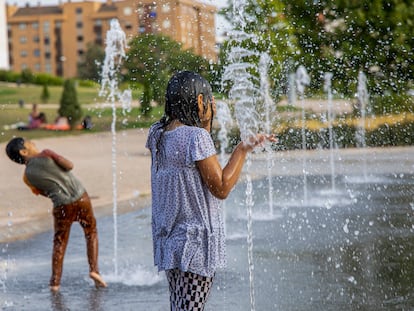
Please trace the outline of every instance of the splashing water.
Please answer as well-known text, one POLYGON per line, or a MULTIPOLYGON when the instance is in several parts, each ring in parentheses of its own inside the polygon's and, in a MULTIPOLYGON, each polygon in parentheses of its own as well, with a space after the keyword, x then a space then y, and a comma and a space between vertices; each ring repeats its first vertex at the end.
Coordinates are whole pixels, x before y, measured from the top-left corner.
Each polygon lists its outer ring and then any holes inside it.
MULTIPOLYGON (((271 134, 272 129, 271 120, 270 116, 273 111, 274 103, 269 93, 270 86, 269 85, 268 75, 269 67, 272 62, 270 56, 266 53, 262 53, 260 57, 259 67, 260 79, 260 90, 264 108, 265 122, 265 133, 271 134)), ((267 172, 268 188, 268 198, 269 212, 271 218, 273 215, 273 196, 272 173, 273 163, 271 146, 268 143, 265 147, 266 151, 267 172)))
MULTIPOLYGON (((220 129, 219 129, 217 137, 220 143, 220 150, 219 159, 222 166, 224 166, 227 159, 226 152, 226 148, 228 147, 229 141, 228 134, 228 130, 232 128, 233 124, 233 120, 232 117, 231 112, 226 102, 222 101, 218 101, 216 104, 217 114, 216 118, 220 129)), ((226 238, 227 236, 227 228, 226 202, 224 199, 221 203, 222 215, 223 219, 224 231, 226 238)), ((222 286, 223 290, 223 299, 226 300, 226 274, 224 274, 222 286)))
MULTIPOLYGON (((259 117, 256 110, 256 100, 259 96, 260 92, 256 85, 258 84, 256 79, 249 71, 255 68, 255 65, 244 61, 244 59, 256 54, 256 53, 245 48, 239 47, 234 47, 230 50, 228 58, 231 63, 225 69, 223 76, 223 81, 230 81, 232 86, 229 92, 229 98, 235 101, 235 116, 239 126, 241 139, 246 142, 248 137, 257 133, 259 128, 259 117)), ((250 38, 250 36, 240 36, 239 40, 250 38)), ((238 36, 241 33, 237 33, 238 36)))
MULTIPOLYGON (((357 92, 358 100, 360 107, 360 122, 359 127, 357 133, 357 142, 359 143, 359 147, 365 149, 366 147, 365 132, 365 128, 366 112, 369 102, 369 96, 367 88, 367 79, 365 74, 361 71, 358 76, 358 81, 357 92)), ((367 180, 366 159, 364 155, 363 160, 363 170, 365 181, 367 180)))
MULTIPOLYGON (((253 34, 249 34, 245 32, 247 14, 244 9, 246 6, 246 1, 242 0, 233 0, 233 18, 235 30, 230 32, 230 41, 231 48, 228 54, 228 61, 229 65, 225 67, 222 79, 223 83, 228 82, 231 86, 229 93, 229 98, 234 101, 235 115, 240 131, 241 140, 247 142, 249 136, 257 134, 259 130, 260 119, 256 109, 257 99, 260 98, 260 91, 258 87, 259 81, 251 72, 256 71, 256 65, 249 62, 249 58, 253 56, 257 56, 257 52, 246 48, 248 42, 257 42, 257 37, 253 34)), ((248 237, 247 242, 248 254, 250 297, 251 311, 255 310, 254 276, 253 249, 252 215, 253 203, 253 188, 249 170, 251 161, 249 155, 246 161, 246 206, 248 219, 247 224, 248 237)))
POLYGON ((335 186, 335 173, 334 150, 334 138, 332 124, 333 120, 332 101, 332 80, 333 74, 329 72, 327 72, 324 76, 324 90, 327 94, 328 100, 328 113, 327 111, 328 115, 327 117, 328 121, 329 137, 330 157, 331 175, 331 179, 332 191, 334 192, 336 187, 335 186))
POLYGON ((218 101, 216 106, 217 112, 217 120, 219 127, 218 135, 218 139, 220 143, 220 159, 221 165, 225 165, 226 155, 226 149, 229 143, 228 135, 228 131, 233 125, 233 121, 230 110, 226 102, 222 101, 218 101))
POLYGON ((121 100, 124 112, 128 110, 130 106, 127 102, 131 102, 131 93, 127 91, 121 93, 118 88, 118 73, 123 60, 126 58, 125 49, 127 47, 126 36, 117 19, 111 19, 110 28, 106 36, 105 58, 103 63, 101 77, 101 87, 99 95, 105 97, 111 103, 112 109, 112 121, 111 125, 112 139, 112 162, 113 184, 113 208, 114 230, 114 271, 115 275, 118 275, 117 235, 117 169, 116 146, 116 104, 117 100, 121 100))
MULTIPOLYGON (((302 106, 302 127, 301 131, 302 137, 302 150, 306 151, 307 148, 306 145, 305 118, 304 95, 305 87, 310 84, 310 78, 305 67, 301 64, 297 69, 295 78, 296 82, 296 89, 300 97, 301 102, 302 106)), ((302 165, 303 173, 303 181, 304 193, 303 204, 306 204, 308 202, 307 177, 306 157, 304 151, 302 165)))
MULTIPOLYGON (((227 158, 226 155, 226 149, 229 143, 228 134, 228 130, 233 126, 233 122, 230 110, 226 102, 222 101, 217 101, 217 121, 220 129, 217 136, 220 143, 220 152, 219 159, 222 166, 224 166, 227 158)), ((223 217, 224 229, 225 234, 227 233, 226 226, 226 218, 225 203, 224 199, 221 204, 222 204, 222 213, 223 217)))

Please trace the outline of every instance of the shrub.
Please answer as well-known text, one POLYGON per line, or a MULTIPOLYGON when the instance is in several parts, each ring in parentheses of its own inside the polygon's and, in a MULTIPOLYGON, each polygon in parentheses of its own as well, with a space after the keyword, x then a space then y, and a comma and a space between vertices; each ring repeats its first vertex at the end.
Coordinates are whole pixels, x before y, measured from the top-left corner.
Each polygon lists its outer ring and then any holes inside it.
POLYGON ((69 122, 72 128, 81 118, 82 114, 80 105, 78 101, 74 80, 69 79, 64 82, 63 90, 60 102, 60 107, 58 111, 59 115, 62 116, 67 117, 69 122))
POLYGON ((404 112, 413 112, 414 101, 414 97, 409 95, 405 93, 391 93, 391 94, 372 96, 371 99, 371 105, 373 113, 377 115, 392 114, 398 114, 404 112))
POLYGON ((32 83, 39 85, 46 85, 44 84, 50 85, 59 86, 63 85, 63 78, 50 75, 51 74, 42 73, 38 73, 34 75, 32 83))
POLYGON ((47 103, 50 97, 50 95, 47 84, 44 84, 42 89, 41 98, 40 98, 42 103, 47 103))

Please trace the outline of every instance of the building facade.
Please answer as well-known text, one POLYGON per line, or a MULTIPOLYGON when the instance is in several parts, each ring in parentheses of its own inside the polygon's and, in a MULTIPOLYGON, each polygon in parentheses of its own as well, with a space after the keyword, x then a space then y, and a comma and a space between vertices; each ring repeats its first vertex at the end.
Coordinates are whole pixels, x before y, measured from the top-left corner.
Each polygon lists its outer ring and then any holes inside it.
POLYGON ((8 70, 9 68, 8 44, 7 35, 7 26, 6 19, 5 4, 5 0, 0 0, 0 70, 8 70))
POLYGON ((117 18, 127 37, 129 38, 148 33, 162 34, 168 36, 177 42, 181 42, 184 49, 192 49, 194 53, 212 61, 216 61, 217 55, 215 47, 215 21, 216 7, 189 0, 127 0, 99 2, 95 1, 73 2, 69 1, 55 6, 31 6, 19 7, 10 5, 6 6, 8 34, 9 60, 11 70, 18 72, 24 69, 29 69, 34 73, 47 73, 68 78, 77 76, 77 64, 82 61, 89 44, 97 44, 104 47, 106 33, 109 29, 111 20, 117 18))

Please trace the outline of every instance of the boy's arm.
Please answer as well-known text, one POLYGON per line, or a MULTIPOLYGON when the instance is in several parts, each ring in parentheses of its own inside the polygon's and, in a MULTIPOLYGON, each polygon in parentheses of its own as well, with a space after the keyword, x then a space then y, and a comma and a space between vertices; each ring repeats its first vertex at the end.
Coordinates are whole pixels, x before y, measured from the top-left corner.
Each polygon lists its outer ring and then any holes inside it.
POLYGON ((23 177, 23 179, 25 183, 31 190, 35 195, 44 195, 41 191, 32 185, 28 180, 26 174, 24 174, 23 177))
POLYGON ((73 163, 69 160, 60 155, 49 149, 46 149, 41 152, 41 155, 49 157, 53 159, 56 164, 66 171, 69 171, 73 169, 73 163))

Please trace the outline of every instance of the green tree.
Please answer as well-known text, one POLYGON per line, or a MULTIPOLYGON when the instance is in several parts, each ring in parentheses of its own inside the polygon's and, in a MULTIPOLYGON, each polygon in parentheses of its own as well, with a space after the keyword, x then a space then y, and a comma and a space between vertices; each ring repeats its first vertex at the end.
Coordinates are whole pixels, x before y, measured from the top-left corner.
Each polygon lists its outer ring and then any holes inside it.
POLYGON ((32 83, 34 79, 34 76, 32 72, 29 68, 25 68, 27 69, 23 69, 21 73, 21 82, 24 83, 32 83))
POLYGON ((359 71, 363 71, 369 75, 370 83, 370 89, 377 94, 383 94, 389 92, 399 92, 406 89, 408 83, 412 83, 414 66, 413 54, 414 38, 410 35, 414 30, 414 2, 402 0, 379 0, 361 1, 351 0, 321 1, 283 0, 286 2, 287 14, 295 26, 295 35, 298 39, 302 53, 302 60, 306 67, 319 71, 317 77, 321 75, 322 71, 330 71, 334 73, 336 79, 342 83, 341 89, 346 92, 348 90, 355 90, 355 82, 359 71))
POLYGON ((78 77, 81 79, 93 80, 94 81, 99 82, 101 78, 101 65, 104 59, 105 55, 104 49, 100 45, 89 43, 85 54, 84 61, 78 63, 78 77))
POLYGON ((58 114, 61 116, 67 117, 69 122, 72 128, 76 123, 76 122, 80 120, 82 113, 80 105, 78 101, 76 88, 75 87, 75 81, 72 79, 68 79, 64 82, 62 95, 60 101, 60 107, 58 110, 58 114))
POLYGON ((43 84, 42 92, 41 94, 41 98, 40 98, 42 103, 47 103, 50 97, 50 95, 47 84, 43 84))
POLYGON ((126 78, 132 83, 140 83, 143 87, 143 97, 141 101, 141 109, 144 114, 148 114, 151 110, 151 101, 154 100, 159 104, 164 104, 165 91, 168 80, 174 72, 181 70, 192 70, 204 75, 208 69, 208 62, 204 59, 188 50, 183 50, 181 44, 167 37, 153 34, 146 34, 133 38, 129 43, 129 48, 124 66, 127 70, 126 78))
MULTIPOLYGON (((238 9, 235 11, 231 5, 219 13, 223 15, 231 22, 238 19, 235 14, 243 14, 243 25, 234 25, 237 38, 237 31, 242 31, 250 35, 251 39, 244 40, 242 43, 233 40, 231 31, 229 40, 225 42, 219 57, 221 63, 226 66, 228 62, 228 55, 231 49, 236 45, 246 48, 255 53, 246 60, 250 63, 255 63, 257 68, 259 62, 260 54, 265 52, 271 57, 272 63, 269 69, 269 76, 271 76, 271 81, 275 97, 284 89, 287 73, 295 60, 298 49, 296 37, 294 35, 294 29, 285 14, 285 4, 280 0, 247 0, 242 13, 238 9)), ((258 76, 258 71, 253 75, 258 76)))
MULTIPOLYGON (((384 103, 408 107, 412 107, 405 94, 408 88, 413 86, 414 58, 414 37, 410 34, 414 33, 414 2, 405 0, 336 0, 332 1, 298 0, 247 0, 245 17, 246 23, 244 30, 257 35, 258 41, 249 43, 259 51, 267 50, 275 63, 271 71, 272 78, 277 81, 283 78, 285 68, 292 73, 300 65, 304 65, 311 74, 311 89, 321 91, 325 72, 333 72, 333 88, 351 97, 356 92, 358 72, 362 71, 367 74, 369 90, 374 103, 384 103), (384 96, 391 96, 390 100, 384 101, 380 99, 384 96)), ((380 105, 374 109, 378 112, 390 110, 380 105)), ((230 14, 230 21, 234 19, 230 14)), ((230 8, 229 12, 235 11, 230 8)))

